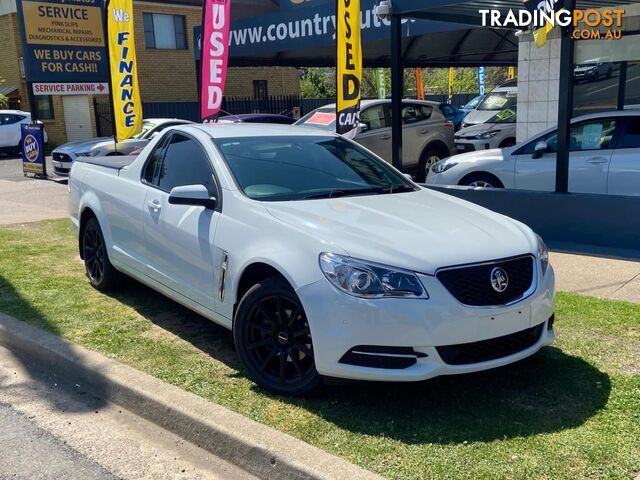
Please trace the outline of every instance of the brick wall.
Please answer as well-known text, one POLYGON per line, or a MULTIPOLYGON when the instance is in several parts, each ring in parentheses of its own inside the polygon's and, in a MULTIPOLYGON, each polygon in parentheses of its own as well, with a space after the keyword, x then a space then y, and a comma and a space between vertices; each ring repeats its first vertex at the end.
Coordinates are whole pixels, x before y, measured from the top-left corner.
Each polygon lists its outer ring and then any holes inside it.
POLYGON ((16 85, 19 89, 19 97, 24 98, 26 91, 26 86, 21 76, 19 65, 19 58, 21 55, 21 45, 16 13, 13 13, 0 16, 0 75, 5 81, 5 85, 16 85))

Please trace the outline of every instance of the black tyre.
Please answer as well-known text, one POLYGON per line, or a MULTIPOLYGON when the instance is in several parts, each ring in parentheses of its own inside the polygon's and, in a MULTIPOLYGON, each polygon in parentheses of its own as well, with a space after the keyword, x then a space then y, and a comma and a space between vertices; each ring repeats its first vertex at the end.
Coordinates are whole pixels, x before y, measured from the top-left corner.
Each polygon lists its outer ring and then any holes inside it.
POLYGON ((514 146, 516 143, 515 139, 513 138, 508 138, 504 140, 503 140, 499 146, 499 148, 506 148, 514 146))
POLYGON ((105 291, 114 287, 120 279, 121 275, 112 265, 109 260, 103 235, 99 224, 96 218, 91 218, 87 222, 84 228, 82 238, 82 249, 86 272, 92 286, 101 291, 105 291))
POLYGON ((613 73, 613 69, 611 68, 609 68, 607 72, 607 78, 611 78, 613 73))
POLYGON ((481 172, 479 173, 473 173, 468 175, 462 179, 459 183, 459 185, 478 187, 487 188, 504 188, 502 182, 496 177, 490 174, 481 172))
POLYGON ((274 393, 293 396, 308 395, 320 387, 324 380, 315 368, 314 354, 309 325, 303 308, 296 294, 285 280, 277 277, 271 277, 255 285, 244 295, 237 308, 233 329, 234 342, 239 356, 249 375, 258 385, 274 393))
POLYGON ((418 170, 416 174, 416 181, 420 183, 425 181, 428 173, 431 166, 446 157, 438 149, 433 147, 427 147, 421 155, 418 166, 418 170))

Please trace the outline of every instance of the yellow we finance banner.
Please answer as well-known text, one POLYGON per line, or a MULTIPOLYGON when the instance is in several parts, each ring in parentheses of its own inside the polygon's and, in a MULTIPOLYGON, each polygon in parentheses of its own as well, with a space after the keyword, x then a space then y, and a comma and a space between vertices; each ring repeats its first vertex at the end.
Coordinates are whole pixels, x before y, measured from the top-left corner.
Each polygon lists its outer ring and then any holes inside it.
POLYGON ((142 128, 142 104, 139 91, 134 35, 133 0, 109 0, 107 4, 107 29, 111 85, 111 91, 116 141, 122 141, 140 132, 142 128))
POLYGON ((360 24, 360 0, 337 0, 336 17, 337 52, 337 86, 337 114, 336 129, 338 134, 346 134, 350 133, 354 135, 359 124, 359 116, 361 93, 362 65, 361 35, 360 24))

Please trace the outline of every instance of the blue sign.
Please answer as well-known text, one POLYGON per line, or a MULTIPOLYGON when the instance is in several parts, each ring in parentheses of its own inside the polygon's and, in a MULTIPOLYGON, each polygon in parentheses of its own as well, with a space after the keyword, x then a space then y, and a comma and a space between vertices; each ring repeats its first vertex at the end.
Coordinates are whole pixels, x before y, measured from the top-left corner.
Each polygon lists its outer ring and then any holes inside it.
POLYGON ((25 174, 30 173, 38 175, 46 176, 46 167, 44 146, 44 129, 42 124, 21 124, 21 143, 23 170, 25 174))
POLYGON ((485 67, 478 67, 478 90, 480 95, 484 95, 485 93, 485 77, 486 79, 485 67))
MULTIPOLYGON (((334 46, 336 42, 335 1, 321 0, 281 0, 280 11, 264 15, 242 18, 231 23, 230 40, 230 57, 251 57, 290 50, 334 46)), ((378 0, 361 0, 361 15, 360 22, 363 42, 388 39, 390 34, 390 22, 389 18, 381 19, 372 11, 378 0)), ((464 29, 468 29, 469 25, 403 18, 402 37, 410 37, 430 33, 464 29)))
POLYGON ((34 82, 78 83, 83 82, 106 82, 108 78, 107 60, 104 33, 104 16, 102 0, 16 0, 18 16, 22 39, 24 65, 27 81, 34 82))

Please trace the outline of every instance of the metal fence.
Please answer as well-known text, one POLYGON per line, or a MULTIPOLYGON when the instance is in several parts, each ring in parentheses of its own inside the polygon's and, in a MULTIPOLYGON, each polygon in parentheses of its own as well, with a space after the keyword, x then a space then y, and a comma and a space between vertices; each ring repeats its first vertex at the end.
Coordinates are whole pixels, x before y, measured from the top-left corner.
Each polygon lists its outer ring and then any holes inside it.
MULTIPOLYGON (((260 113, 283 114, 298 118, 324 105, 335 103, 335 98, 328 97, 324 98, 305 98, 298 96, 273 96, 262 99, 252 97, 238 98, 224 98, 222 106, 223 112, 234 115, 246 113, 260 113)), ((144 102, 143 107, 143 117, 148 118, 179 118, 199 122, 199 102, 144 102)), ((113 134, 111 111, 108 100, 94 98, 94 107, 97 131, 98 136, 108 136, 113 134)), ((451 103, 458 107, 463 106, 477 95, 472 93, 470 94, 454 94, 451 103)), ((441 102, 447 101, 447 95, 427 95, 426 100, 441 102)))

